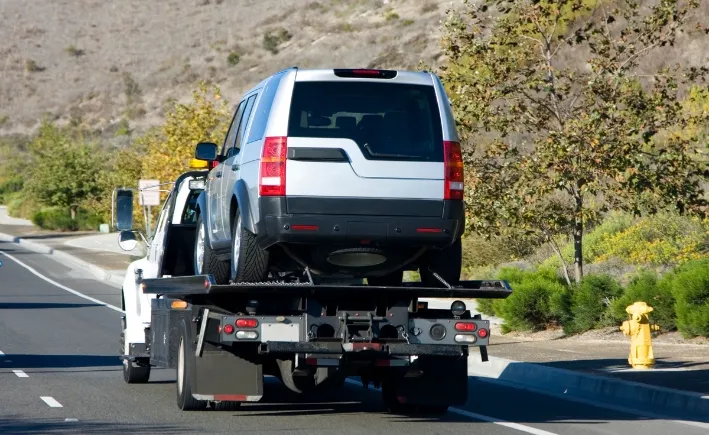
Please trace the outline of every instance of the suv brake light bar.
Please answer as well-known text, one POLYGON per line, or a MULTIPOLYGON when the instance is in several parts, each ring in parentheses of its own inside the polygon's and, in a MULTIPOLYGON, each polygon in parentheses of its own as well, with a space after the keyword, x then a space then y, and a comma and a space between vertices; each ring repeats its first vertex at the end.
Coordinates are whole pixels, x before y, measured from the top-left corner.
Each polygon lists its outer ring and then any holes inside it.
POLYGON ((362 69, 334 69, 334 74, 339 77, 348 78, 359 78, 364 77, 368 78, 389 79, 394 79, 397 75, 397 71, 393 70, 362 69))
POLYGON ((287 137, 265 137, 263 146, 260 166, 259 183, 259 194, 262 196, 285 196, 286 192, 286 168, 287 146, 287 137))
POLYGON ((458 142, 448 141, 444 141, 444 180, 445 184, 444 191, 444 200, 463 200, 464 186, 464 167, 461 147, 458 142))

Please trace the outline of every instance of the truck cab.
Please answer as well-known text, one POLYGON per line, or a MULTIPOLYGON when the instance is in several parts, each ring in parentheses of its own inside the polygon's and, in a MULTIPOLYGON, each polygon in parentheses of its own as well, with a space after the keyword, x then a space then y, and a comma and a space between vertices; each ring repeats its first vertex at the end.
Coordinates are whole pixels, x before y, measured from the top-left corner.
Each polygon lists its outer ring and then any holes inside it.
MULTIPOLYGON (((150 368, 149 364, 141 364, 140 356, 146 353, 146 337, 151 324, 151 301, 156 296, 141 292, 140 283, 142 279, 193 275, 195 273, 192 253, 197 227, 197 198, 202 191, 207 171, 191 171, 183 174, 176 180, 161 208, 153 234, 144 238, 147 243, 147 255, 128 266, 122 288, 122 308, 124 312, 121 337, 121 354, 128 357, 124 362, 124 376, 127 381, 145 379, 149 377, 150 368)), ((124 231, 119 236, 119 246, 128 251, 135 249, 137 245, 136 240, 130 237, 132 233, 124 231)))

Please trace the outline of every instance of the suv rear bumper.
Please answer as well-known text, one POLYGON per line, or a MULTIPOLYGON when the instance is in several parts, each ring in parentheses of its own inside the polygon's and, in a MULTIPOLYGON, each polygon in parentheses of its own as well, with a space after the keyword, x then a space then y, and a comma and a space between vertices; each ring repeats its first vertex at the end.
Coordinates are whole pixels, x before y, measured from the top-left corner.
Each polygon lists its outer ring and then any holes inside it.
POLYGON ((371 243, 390 245, 442 247, 448 246, 464 232, 465 217, 463 201, 375 199, 300 197, 263 197, 259 199, 260 219, 256 226, 258 243, 263 249, 278 243, 333 244, 348 244, 359 245, 371 243))

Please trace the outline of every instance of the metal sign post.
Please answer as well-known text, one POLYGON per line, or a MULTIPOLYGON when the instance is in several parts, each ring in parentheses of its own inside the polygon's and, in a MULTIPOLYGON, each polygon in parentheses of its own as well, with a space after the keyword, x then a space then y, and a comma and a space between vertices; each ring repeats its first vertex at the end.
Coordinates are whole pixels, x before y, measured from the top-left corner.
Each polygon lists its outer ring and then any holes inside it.
POLYGON ((160 205, 160 180, 153 180, 141 179, 139 182, 139 205, 147 207, 146 231, 149 239, 151 236, 151 207, 160 205))

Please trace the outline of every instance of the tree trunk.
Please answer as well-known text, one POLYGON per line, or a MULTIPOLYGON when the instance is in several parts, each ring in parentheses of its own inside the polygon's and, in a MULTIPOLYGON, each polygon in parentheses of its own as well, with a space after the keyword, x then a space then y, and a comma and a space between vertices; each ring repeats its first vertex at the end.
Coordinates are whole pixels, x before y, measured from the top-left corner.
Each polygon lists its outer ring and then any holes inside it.
POLYGON ((74 206, 73 205, 70 209, 71 217, 72 221, 74 221, 76 220, 77 208, 74 206))
POLYGON ((571 289, 572 285, 571 280, 569 274, 567 265, 559 248, 553 238, 549 238, 548 241, 550 245, 556 254, 560 261, 566 283, 571 289))
POLYGON ((573 237, 574 243, 574 253, 575 275, 575 283, 579 285, 583 278, 583 253, 582 249, 583 235, 583 199, 579 194, 575 199, 576 203, 575 212, 573 237))

